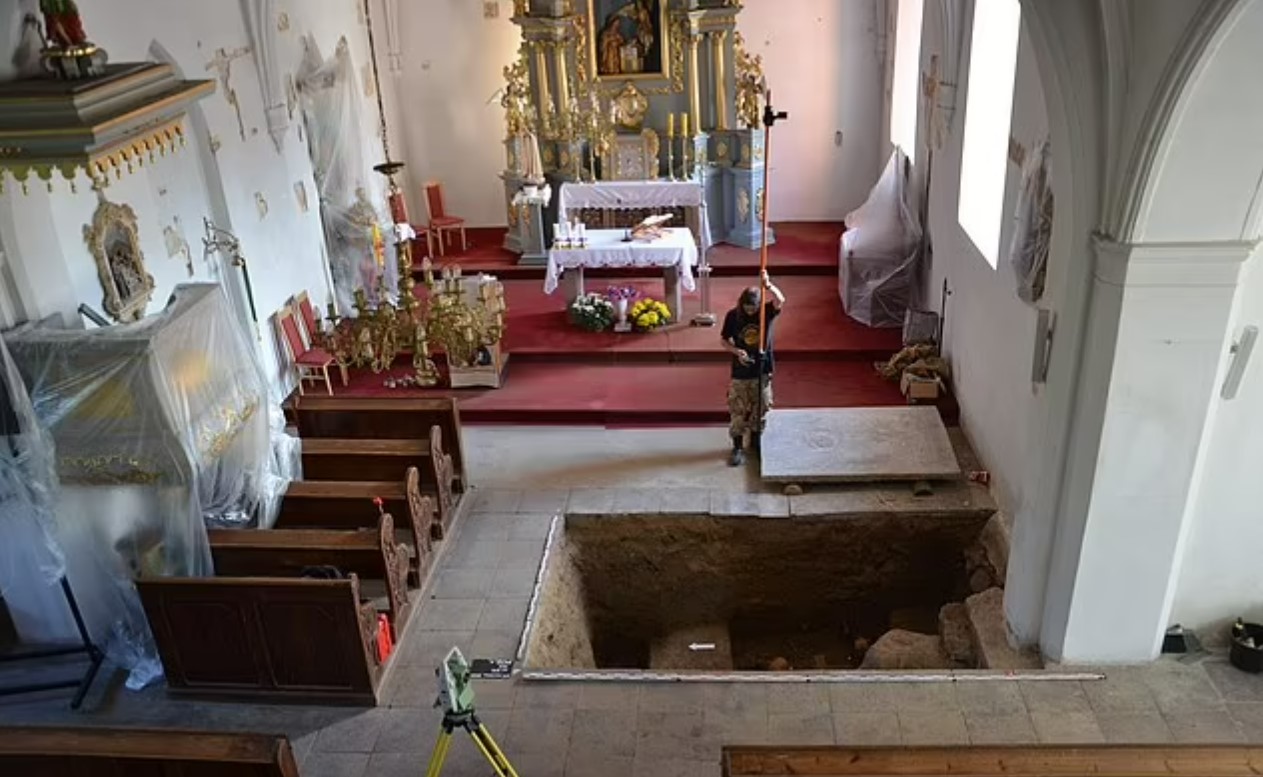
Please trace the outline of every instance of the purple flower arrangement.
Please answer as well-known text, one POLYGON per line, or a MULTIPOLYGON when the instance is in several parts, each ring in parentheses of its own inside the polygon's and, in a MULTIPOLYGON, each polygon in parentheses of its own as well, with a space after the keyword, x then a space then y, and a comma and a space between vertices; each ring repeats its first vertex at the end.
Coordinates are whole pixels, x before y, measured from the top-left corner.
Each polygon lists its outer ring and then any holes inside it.
POLYGON ((624 300, 629 301, 636 298, 639 294, 637 290, 631 287, 623 286, 610 286, 606 292, 606 296, 609 300, 614 301, 624 300))

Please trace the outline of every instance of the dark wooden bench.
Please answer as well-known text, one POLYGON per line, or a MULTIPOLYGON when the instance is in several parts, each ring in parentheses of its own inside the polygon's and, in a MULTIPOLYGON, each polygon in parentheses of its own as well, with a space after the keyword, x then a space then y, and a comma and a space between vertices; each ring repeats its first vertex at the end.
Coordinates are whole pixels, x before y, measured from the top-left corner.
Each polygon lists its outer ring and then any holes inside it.
POLYGON ((794 775, 800 777, 883 777, 894 775, 973 777, 1178 777, 1200 777, 1213 774, 1217 777, 1257 776, 1263 768, 1263 749, 1239 746, 1090 746, 913 747, 723 747, 722 761, 724 777, 767 777, 773 775, 794 775))
POLYGON ((359 579, 353 575, 346 579, 270 578, 152 578, 137 580, 136 586, 164 666, 168 690, 171 695, 264 701, 375 706, 384 668, 377 655, 377 610, 371 603, 362 601, 359 579))
POLYGON ((420 473, 420 493, 433 495, 437 501, 440 523, 436 537, 441 539, 444 527, 450 525, 455 501, 454 494, 455 480, 451 455, 444 452, 442 427, 432 426, 428 438, 415 440, 404 439, 307 438, 302 440, 303 479, 323 481, 392 481, 405 477, 409 467, 416 467, 420 473))
POLYGON ((421 494, 417 469, 410 468, 404 481, 333 481, 305 480, 291 481, 282 500, 275 524, 275 528, 310 528, 357 529, 374 526, 379 510, 373 500, 382 499, 381 509, 394 515, 406 516, 419 552, 423 542, 429 552, 433 540, 445 537, 453 517, 451 510, 444 514, 434 508, 436 500, 421 494))
POLYGON ((455 493, 465 493, 469 484, 457 400, 446 397, 420 398, 366 398, 306 395, 290 398, 287 412, 305 443, 310 438, 363 439, 427 439, 433 426, 440 426, 445 447, 452 459, 455 493))
POLYGON ((289 741, 285 736, 241 733, 221 733, 123 728, 66 728, 13 727, 0 729, 0 774, 27 777, 186 777, 298 777, 299 772, 289 741))
MULTIPOLYGON (((408 549, 396 542, 394 524, 390 513, 380 516, 376 530, 354 530, 350 531, 287 529, 258 530, 250 529, 208 529, 208 539, 217 577, 301 577, 305 570, 314 567, 333 567, 345 574, 354 574, 362 580, 377 580, 385 584, 391 624, 396 638, 400 637, 412 609, 408 586, 411 571, 408 549)), ((419 586, 424 577, 417 577, 413 581, 419 586)))

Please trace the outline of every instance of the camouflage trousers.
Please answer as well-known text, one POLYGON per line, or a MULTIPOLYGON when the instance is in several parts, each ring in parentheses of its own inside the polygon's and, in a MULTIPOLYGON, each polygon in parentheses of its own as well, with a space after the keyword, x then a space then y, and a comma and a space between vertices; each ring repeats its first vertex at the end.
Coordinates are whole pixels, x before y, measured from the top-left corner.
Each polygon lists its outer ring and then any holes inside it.
MULTIPOLYGON (((764 417, 758 417, 759 391, 760 380, 756 379, 730 379, 727 399, 730 416, 730 435, 734 438, 743 437, 750 432, 762 432, 764 424, 764 417)), ((763 387, 763 408, 764 414, 773 407, 773 395, 770 375, 763 387)))

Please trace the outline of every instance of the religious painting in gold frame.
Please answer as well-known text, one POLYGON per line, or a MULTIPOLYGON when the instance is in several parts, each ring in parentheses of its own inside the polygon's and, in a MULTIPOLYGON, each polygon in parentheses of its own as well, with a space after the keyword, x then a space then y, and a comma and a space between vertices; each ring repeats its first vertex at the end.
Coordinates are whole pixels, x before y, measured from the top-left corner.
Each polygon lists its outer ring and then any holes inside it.
POLYGON ((587 0, 587 24, 590 73, 596 82, 623 82, 636 79, 671 80, 673 42, 668 16, 668 0, 587 0))
POLYGON ((154 279, 146 270, 144 256, 140 246, 136 214, 131 207, 110 202, 102 198, 94 214, 93 224, 84 226, 84 239, 97 264, 98 274, 104 292, 103 305, 107 314, 117 322, 125 323, 142 319, 155 287, 154 279))

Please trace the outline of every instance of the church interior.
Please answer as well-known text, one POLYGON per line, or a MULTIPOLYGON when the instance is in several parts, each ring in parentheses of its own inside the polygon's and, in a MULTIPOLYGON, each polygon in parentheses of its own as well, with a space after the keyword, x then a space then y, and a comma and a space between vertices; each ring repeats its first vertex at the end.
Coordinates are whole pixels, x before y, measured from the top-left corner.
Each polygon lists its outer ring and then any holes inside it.
POLYGON ((0 567, 0 775, 639 776, 850 775, 1255 775, 1263 761, 1263 583, 1253 571, 1263 542, 1263 508, 1252 486, 1263 452, 1263 366, 1254 349, 1263 308, 1263 0, 140 0, 8 0, 0 10, 0 567))

